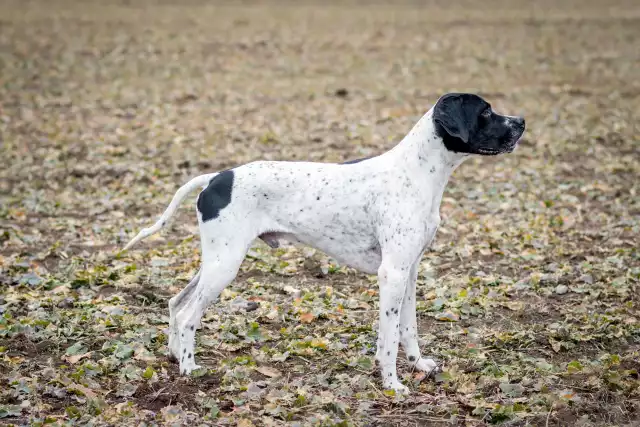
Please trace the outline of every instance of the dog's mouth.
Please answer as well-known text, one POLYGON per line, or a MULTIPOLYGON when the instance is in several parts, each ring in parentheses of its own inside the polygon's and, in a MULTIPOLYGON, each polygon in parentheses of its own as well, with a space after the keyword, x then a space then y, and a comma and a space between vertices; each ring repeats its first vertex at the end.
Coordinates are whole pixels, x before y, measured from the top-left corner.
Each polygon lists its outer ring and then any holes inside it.
POLYGON ((512 136, 509 142, 498 149, 490 148, 479 148, 475 151, 481 155, 492 156, 509 153, 513 152, 517 146, 521 139, 523 135, 523 128, 521 131, 520 129, 512 133, 512 136))
POLYGON ((500 154, 505 151, 491 149, 479 148, 478 147, 477 152, 478 154, 485 155, 496 155, 500 154))
POLYGON ((501 149, 483 148, 479 148, 476 150, 477 154, 488 156, 493 156, 513 152, 518 144, 519 139, 515 139, 515 140, 507 145, 500 148, 501 149))

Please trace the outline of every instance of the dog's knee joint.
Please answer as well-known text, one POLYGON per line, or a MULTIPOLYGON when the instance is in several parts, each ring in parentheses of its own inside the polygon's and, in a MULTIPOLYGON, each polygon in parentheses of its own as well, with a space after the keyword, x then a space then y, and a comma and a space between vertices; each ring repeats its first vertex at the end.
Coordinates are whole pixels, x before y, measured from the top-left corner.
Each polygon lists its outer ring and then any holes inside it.
POLYGON ((403 284, 407 281, 408 277, 408 273, 399 268, 382 265, 378 271, 378 275, 380 279, 382 284, 387 284, 395 287, 399 284, 403 284))

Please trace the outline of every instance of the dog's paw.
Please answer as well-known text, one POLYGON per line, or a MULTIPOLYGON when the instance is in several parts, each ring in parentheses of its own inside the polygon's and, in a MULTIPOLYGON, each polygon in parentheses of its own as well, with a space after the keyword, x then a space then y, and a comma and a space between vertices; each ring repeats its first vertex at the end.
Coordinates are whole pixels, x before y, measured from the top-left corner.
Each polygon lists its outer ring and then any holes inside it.
POLYGON ((424 372, 428 374, 436 373, 439 371, 439 367, 437 363, 433 359, 427 358, 421 358, 414 365, 416 369, 424 372))
POLYGON ((190 375, 192 371, 194 371, 201 368, 202 367, 196 364, 190 364, 192 365, 188 365, 182 366, 180 367, 180 371, 181 375, 186 376, 190 375))
POLYGON ((384 388, 387 390, 393 390, 396 394, 397 395, 406 395, 410 394, 410 392, 409 388, 404 385, 397 380, 395 380, 384 384, 384 388))

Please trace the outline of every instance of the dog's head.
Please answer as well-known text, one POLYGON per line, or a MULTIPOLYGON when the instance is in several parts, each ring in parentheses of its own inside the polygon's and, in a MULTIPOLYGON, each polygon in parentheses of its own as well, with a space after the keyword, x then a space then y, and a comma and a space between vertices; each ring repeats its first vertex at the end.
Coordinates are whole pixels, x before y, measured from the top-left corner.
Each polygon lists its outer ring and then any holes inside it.
POLYGON ((525 130, 525 120, 521 117, 506 116, 495 113, 492 109, 490 104, 480 97, 473 94, 451 93, 441 97, 434 107, 433 118, 436 132, 443 140, 445 147, 450 151, 461 153, 487 155, 495 155, 512 152, 525 130))

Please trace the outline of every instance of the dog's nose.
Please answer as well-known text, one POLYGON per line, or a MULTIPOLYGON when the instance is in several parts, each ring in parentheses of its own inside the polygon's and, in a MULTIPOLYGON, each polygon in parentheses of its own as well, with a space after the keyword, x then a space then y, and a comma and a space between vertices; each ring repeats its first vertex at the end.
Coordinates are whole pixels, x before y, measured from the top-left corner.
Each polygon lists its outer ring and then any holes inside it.
POLYGON ((515 117, 513 120, 515 124, 519 126, 520 127, 524 128, 525 126, 525 121, 524 117, 515 117))

